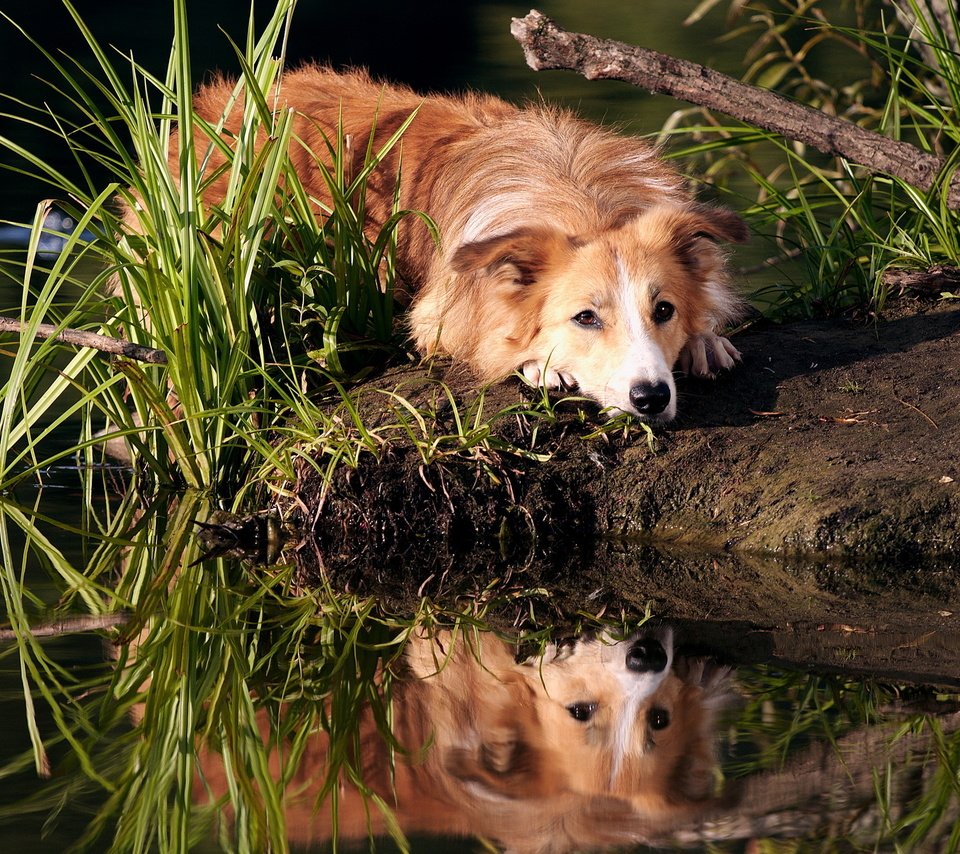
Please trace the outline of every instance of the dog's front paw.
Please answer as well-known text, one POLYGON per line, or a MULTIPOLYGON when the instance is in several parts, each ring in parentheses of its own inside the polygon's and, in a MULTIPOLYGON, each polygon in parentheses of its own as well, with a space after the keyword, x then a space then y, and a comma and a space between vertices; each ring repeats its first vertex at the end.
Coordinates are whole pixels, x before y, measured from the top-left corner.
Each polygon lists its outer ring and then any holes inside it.
POLYGON ((559 389, 563 390, 575 387, 575 380, 568 374, 548 367, 545 369, 539 361, 528 361, 521 366, 520 370, 531 385, 538 387, 545 387, 549 389, 559 389))
POLYGON ((678 358, 677 366, 685 374, 697 377, 714 377, 719 371, 732 369, 742 358, 740 353, 727 338, 711 333, 702 333, 691 337, 682 350, 678 358))

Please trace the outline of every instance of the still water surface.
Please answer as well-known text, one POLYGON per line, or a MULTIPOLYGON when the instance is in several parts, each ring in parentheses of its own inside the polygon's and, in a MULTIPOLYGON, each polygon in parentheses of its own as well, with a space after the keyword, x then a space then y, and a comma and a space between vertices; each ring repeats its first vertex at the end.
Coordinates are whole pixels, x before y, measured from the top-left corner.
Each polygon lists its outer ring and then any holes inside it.
MULTIPOLYGON (((39 667, 30 684, 54 777, 39 781, 30 761, 18 659, 8 643, 0 689, 4 716, 3 758, 9 765, 0 812, 5 847, 27 839, 52 852, 78 842, 85 850, 104 850, 115 833, 121 849, 135 846, 136 830, 176 851, 179 828, 202 850, 264 849, 277 831, 296 850, 326 850, 336 825, 341 842, 404 832, 416 851, 483 850, 456 837, 478 836, 513 850, 598 850, 642 841, 698 851, 782 850, 755 846, 763 839, 792 840, 790 850, 953 850, 960 737, 958 638, 917 629, 905 607, 901 624, 772 622, 747 618, 749 606, 709 601, 726 595, 736 563, 717 564, 711 584, 692 577, 704 557, 688 556, 685 564, 648 546, 618 543, 616 573, 609 572, 610 551, 598 548, 599 561, 565 568, 546 586, 535 561, 492 563, 488 575, 458 579, 456 562, 417 564, 404 585, 369 586, 302 565, 295 541, 271 567, 232 557, 203 557, 194 531, 212 518, 207 504, 191 495, 152 503, 117 499, 120 472, 98 472, 88 498, 80 493, 77 471, 56 472, 40 506, 51 519, 33 520, 24 577, 36 600, 24 604, 34 629, 68 617, 100 615, 112 630, 75 629, 41 642, 27 657, 39 667), (276 815, 262 787, 285 774, 284 805, 276 815), (143 670, 116 671, 115 657, 143 670), (325 784, 340 793, 334 809, 325 784), (95 580, 78 586, 75 571, 95 580), (49 706, 37 686, 54 692, 49 706)), ((36 497, 26 490, 0 507, 3 538, 18 561, 25 541, 16 510, 36 497)), ((264 544, 255 537, 246 544, 254 555, 264 544)))

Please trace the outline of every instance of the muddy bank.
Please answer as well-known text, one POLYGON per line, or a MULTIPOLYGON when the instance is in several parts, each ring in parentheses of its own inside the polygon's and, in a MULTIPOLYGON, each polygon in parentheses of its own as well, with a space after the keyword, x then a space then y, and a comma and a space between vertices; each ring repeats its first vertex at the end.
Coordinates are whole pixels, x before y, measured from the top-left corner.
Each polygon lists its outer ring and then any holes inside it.
MULTIPOLYGON (((900 574, 930 558, 948 558, 960 550, 960 305, 901 303, 897 315, 869 324, 838 321, 762 326, 737 337, 745 362, 739 370, 714 382, 681 382, 680 416, 673 425, 657 428, 653 453, 641 436, 583 439, 595 425, 570 412, 554 425, 538 425, 534 450, 553 455, 546 464, 492 452, 467 461, 451 457, 426 467, 412 449, 396 446, 377 464, 369 455, 357 470, 341 472, 315 521, 315 533, 331 552, 372 548, 381 556, 483 542, 530 538, 569 549, 584 541, 613 535, 659 542, 695 543, 698 548, 763 553, 870 557, 876 571, 900 574)), ((508 417, 498 422, 498 430, 523 445, 532 428, 508 417)), ((297 490, 307 506, 317 506, 320 485, 306 470, 297 490)), ((506 383, 484 402, 490 412, 518 397, 518 387, 506 383)), ((412 386, 406 377, 402 390, 410 396, 412 386)))

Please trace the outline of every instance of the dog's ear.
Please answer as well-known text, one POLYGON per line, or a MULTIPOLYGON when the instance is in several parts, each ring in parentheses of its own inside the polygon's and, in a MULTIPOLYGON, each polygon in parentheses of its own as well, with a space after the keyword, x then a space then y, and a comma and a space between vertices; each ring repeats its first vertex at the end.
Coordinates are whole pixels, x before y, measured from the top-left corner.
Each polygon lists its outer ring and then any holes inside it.
POLYGON ((560 254, 573 248, 575 244, 571 239, 554 229, 538 227, 521 227, 511 232, 484 240, 463 244, 454 252, 450 264, 458 274, 485 271, 491 276, 504 277, 520 285, 531 285, 548 266, 555 262, 560 254))
POLYGON ((445 758, 446 769, 454 778, 480 786, 488 795, 510 799, 537 798, 549 793, 551 775, 546 774, 543 765, 543 758, 537 748, 525 739, 521 727, 505 727, 483 733, 483 742, 476 748, 458 748, 451 750, 445 758))
POLYGON ((749 229, 741 216, 728 208, 698 204, 692 206, 688 212, 690 218, 688 228, 696 238, 706 238, 716 242, 743 243, 749 239, 749 229))
POLYGON ((717 783, 715 745, 718 735, 717 718, 722 709, 733 702, 732 670, 706 659, 693 659, 684 657, 677 661, 674 672, 683 682, 675 707, 681 710, 683 715, 677 722, 684 736, 684 747, 667 777, 665 794, 667 802, 678 808, 703 806, 707 802, 717 799, 715 789, 717 783))
POLYGON ((749 238, 749 232, 743 219, 732 210, 704 205, 695 205, 682 211, 672 223, 674 230, 673 245, 678 257, 685 266, 693 271, 704 272, 714 267, 725 256, 715 243, 743 243, 749 238))
POLYGON ((533 806, 529 802, 499 800, 490 805, 479 800, 469 814, 477 817, 470 831, 477 836, 491 838, 503 846, 509 854, 540 854, 556 851, 595 851, 622 850, 649 842, 654 834, 665 837, 675 829, 675 822, 660 828, 648 817, 636 810, 628 800, 605 794, 594 794, 587 792, 566 791, 541 799, 533 806))
POLYGON ((672 234, 673 250, 683 265, 692 271, 704 275, 723 266, 724 254, 717 243, 743 243, 750 235, 747 225, 737 213, 727 208, 712 207, 707 205, 692 205, 678 210, 665 212, 666 220, 665 224, 672 234))
POLYGON ((550 772, 551 763, 547 753, 542 723, 539 718, 529 685, 521 678, 503 673, 495 686, 491 685, 476 709, 476 736, 470 736, 461 746, 450 749, 445 758, 445 767, 454 778, 480 786, 487 795, 504 799, 520 799, 544 797, 558 792, 563 782, 550 772))

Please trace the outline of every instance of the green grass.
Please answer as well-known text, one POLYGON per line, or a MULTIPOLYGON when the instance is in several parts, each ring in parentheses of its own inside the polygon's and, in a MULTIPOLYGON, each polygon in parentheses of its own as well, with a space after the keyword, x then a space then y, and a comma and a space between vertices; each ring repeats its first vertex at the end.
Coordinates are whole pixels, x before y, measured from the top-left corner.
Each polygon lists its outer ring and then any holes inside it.
POLYGON ((88 428, 77 447, 93 459, 93 424, 111 424, 159 481, 206 489, 235 489, 252 467, 267 463, 289 478, 269 440, 275 428, 307 414, 306 390, 337 393, 337 382, 349 381, 403 352, 393 315, 395 234, 401 219, 422 214, 396 210, 373 238, 363 231, 366 181, 385 155, 398 143, 406 124, 377 149, 369 142, 363 168, 354 177, 344 174, 343 134, 327 141, 330 152, 314 153, 333 204, 308 197, 290 161, 297 148, 290 112, 272 110, 273 88, 282 74, 284 45, 293 3, 282 0, 263 32, 236 49, 241 74, 234 95, 245 103, 241 131, 229 147, 219 132, 223 119, 209 124, 193 113, 186 3, 174 3, 175 42, 165 77, 156 77, 129 58, 111 56, 94 38, 67 0, 63 5, 84 36, 97 72, 39 49, 59 75, 59 85, 82 117, 73 122, 19 105, 14 119, 47 125, 74 154, 81 169, 92 163, 108 168, 114 179, 105 187, 79 186, 10 141, 0 140, 22 163, 15 170, 43 177, 81 225, 104 237, 87 246, 74 236, 48 270, 36 253, 46 204, 37 212, 31 250, 23 262, 24 294, 20 315, 26 326, 6 385, 0 432, 0 487, 32 475, 53 460, 36 457, 42 440, 66 420, 82 414, 88 428), (119 358, 110 364, 88 351, 61 366, 63 347, 52 340, 30 346, 36 324, 101 331, 164 351, 168 364, 154 367, 119 358), (216 207, 205 203, 202 188, 217 177, 227 179, 228 191, 216 207), (78 400, 50 426, 44 419, 72 388, 78 400), (137 211, 135 231, 118 218, 116 197, 137 211), (215 171, 208 166, 209 139, 225 154, 227 164, 215 171), (166 164, 175 128, 179 147, 177 182, 166 164))
MULTIPOLYGON (((773 134, 704 117, 700 110, 687 110, 672 121, 668 132, 677 144, 675 156, 693 160, 712 184, 729 187, 747 213, 758 237, 772 244, 768 254, 791 260, 750 298, 765 312, 777 317, 826 316, 854 310, 881 311, 890 293, 883 274, 890 268, 926 269, 936 264, 960 265, 960 216, 946 204, 946 188, 955 169, 960 128, 954 108, 960 80, 960 59, 948 46, 960 31, 954 14, 946 31, 926 25, 918 39, 938 58, 935 68, 909 42, 881 5, 857 0, 842 10, 821 0, 779 0, 750 4, 748 14, 740 4, 729 4, 730 37, 747 40, 745 81, 768 86, 819 109, 946 156, 947 166, 932 189, 924 193, 896 179, 873 175, 841 158, 827 158, 773 134)), ((720 0, 707 1, 700 12, 724 3, 720 0)))

